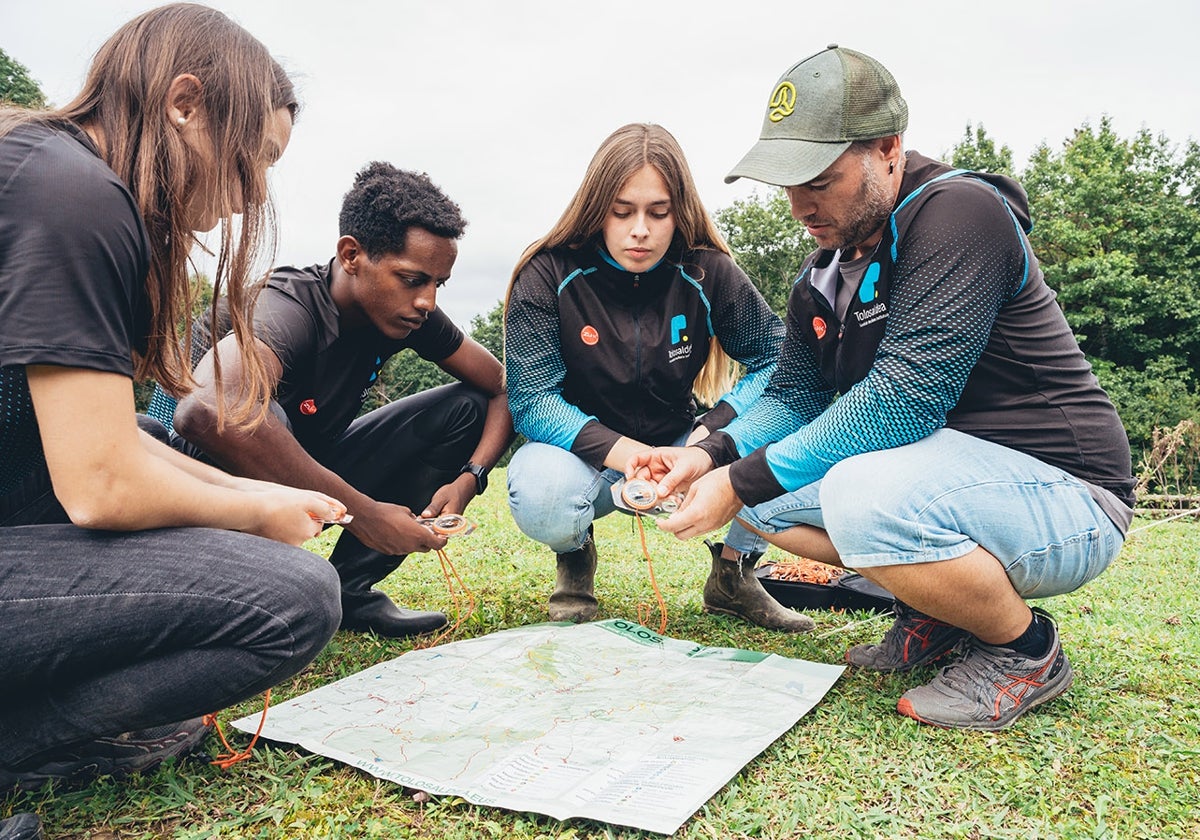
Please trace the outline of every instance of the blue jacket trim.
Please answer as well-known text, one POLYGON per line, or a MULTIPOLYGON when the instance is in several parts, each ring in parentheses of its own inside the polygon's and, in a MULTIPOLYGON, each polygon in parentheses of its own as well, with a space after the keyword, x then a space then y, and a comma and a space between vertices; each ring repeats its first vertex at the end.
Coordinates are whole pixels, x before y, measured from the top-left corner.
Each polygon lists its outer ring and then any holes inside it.
POLYGON ((711 319, 711 312, 712 308, 710 300, 707 297, 699 281, 687 274, 682 264, 676 264, 676 267, 684 279, 695 288, 706 310, 706 324, 708 331, 710 337, 715 336, 715 331, 711 319))
POLYGON ((574 279, 578 276, 583 275, 585 276, 598 270, 594 267, 586 269, 577 269, 571 273, 557 286, 556 294, 561 295, 563 289, 574 279))
MULTIPOLYGON (((898 229, 896 217, 901 210, 929 186, 951 178, 965 175, 974 177, 972 171, 961 169, 956 169, 929 180, 910 193, 891 214, 889 220, 892 237, 890 252, 891 259, 894 265, 898 257, 898 229)), ((1027 283, 1030 270, 1030 248, 1021 225, 1005 196, 993 185, 979 178, 974 179, 987 186, 995 193, 1002 203, 1011 220, 1022 243, 1024 262, 1022 280, 1014 295, 1019 293, 1027 283)))
POLYGON ((640 274, 649 273, 661 265, 665 258, 665 256, 658 261, 652 266, 641 272, 632 272, 614 260, 604 247, 597 247, 597 250, 602 259, 615 269, 628 274, 640 274))

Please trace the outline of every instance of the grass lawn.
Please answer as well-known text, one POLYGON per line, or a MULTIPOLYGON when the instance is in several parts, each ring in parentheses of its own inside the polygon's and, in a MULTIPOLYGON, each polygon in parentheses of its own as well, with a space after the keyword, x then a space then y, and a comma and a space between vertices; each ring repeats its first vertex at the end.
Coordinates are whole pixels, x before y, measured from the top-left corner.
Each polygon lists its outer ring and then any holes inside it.
MULTIPOLYGON (((954 732, 920 726, 895 712, 896 697, 934 672, 887 676, 849 669, 820 704, 713 797, 675 836, 683 838, 1200 838, 1200 611, 1194 591, 1200 578, 1200 526, 1181 519, 1132 535, 1116 565, 1082 591, 1043 603, 1056 617, 1077 678, 1071 691, 999 733, 954 732)), ((541 816, 473 806, 455 797, 416 803, 409 791, 307 752, 263 744, 254 759, 224 771, 194 760, 124 784, 103 780, 82 791, 45 791, 0 799, 0 816, 30 809, 42 814, 49 838, 437 838, 651 838, 659 836, 584 820, 561 823, 541 816)), ((649 548, 669 607, 668 635, 707 645, 745 648, 838 664, 847 645, 876 640, 891 622, 888 618, 815 612, 816 632, 796 637, 759 630, 738 621, 702 613, 700 592, 710 561, 700 542, 683 543, 648 527, 649 548)), ((553 557, 518 532, 506 510, 502 473, 469 512, 480 526, 473 535, 452 541, 449 553, 478 599, 477 611, 455 639, 546 620, 545 603, 552 585, 553 557)), ((649 586, 633 520, 615 514, 598 523, 600 618, 636 618, 638 603, 648 600, 649 586)), ((410 650, 411 644, 341 632, 308 671, 274 691, 280 701, 410 650)), ((433 555, 415 555, 382 586, 405 605, 450 605, 438 564, 433 555)), ((254 700, 221 715, 224 722, 262 707, 254 700)), ((328 540, 313 547, 327 553, 328 540)))

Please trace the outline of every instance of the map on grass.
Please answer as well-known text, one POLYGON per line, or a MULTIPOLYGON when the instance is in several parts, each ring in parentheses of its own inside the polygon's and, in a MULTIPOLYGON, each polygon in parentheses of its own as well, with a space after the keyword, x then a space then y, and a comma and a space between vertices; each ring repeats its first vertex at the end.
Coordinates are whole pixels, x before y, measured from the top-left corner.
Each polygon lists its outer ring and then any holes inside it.
MULTIPOLYGON (((585 818, 671 835, 748 762, 811 710, 837 680, 844 668, 731 648, 712 648, 663 636, 630 621, 609 620, 587 624, 539 624, 411 652, 270 708, 262 736, 297 745, 403 785, 438 795, 454 795, 476 804, 544 814, 558 819, 585 818)), ((258 714, 233 722, 240 729, 252 733, 258 726, 258 714)))

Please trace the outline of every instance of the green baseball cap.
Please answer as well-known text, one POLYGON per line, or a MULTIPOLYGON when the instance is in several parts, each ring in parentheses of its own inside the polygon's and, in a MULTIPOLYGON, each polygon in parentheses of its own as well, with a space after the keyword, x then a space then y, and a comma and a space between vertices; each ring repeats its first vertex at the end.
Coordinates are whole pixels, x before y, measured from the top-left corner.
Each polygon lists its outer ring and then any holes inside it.
POLYGON ((743 177, 783 187, 808 183, 830 166, 855 141, 902 134, 908 123, 908 108, 891 73, 876 60, 864 54, 831 44, 824 50, 799 62, 785 73, 772 90, 759 140, 724 179, 727 184, 743 177))

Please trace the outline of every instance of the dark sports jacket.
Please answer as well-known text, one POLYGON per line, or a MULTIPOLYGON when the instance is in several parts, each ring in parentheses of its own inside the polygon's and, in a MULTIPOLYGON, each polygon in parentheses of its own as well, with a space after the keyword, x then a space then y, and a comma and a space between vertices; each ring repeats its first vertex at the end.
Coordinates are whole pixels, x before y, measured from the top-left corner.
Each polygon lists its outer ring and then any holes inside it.
POLYGON ((653 445, 671 444, 693 425, 697 408, 690 391, 708 355, 710 337, 715 335, 727 353, 746 367, 746 374, 705 418, 712 429, 725 424, 761 394, 774 368, 785 329, 746 276, 726 254, 714 250, 674 251, 652 269, 639 275, 626 271, 596 246, 575 249, 563 248, 537 254, 516 278, 506 312, 506 366, 508 398, 516 430, 531 440, 563 447, 598 468, 619 437, 626 436, 653 445))
MULTIPOLYGON (((761 401, 704 446, 721 463, 743 456, 730 470, 735 489, 742 501, 753 505, 820 479, 833 464, 853 455, 912 443, 945 426, 1030 454, 1114 495, 1124 505, 1133 503, 1129 446, 1115 409, 1097 382, 1036 262, 1025 234, 1030 227, 1026 195, 1017 183, 1005 177, 962 172, 910 151, 897 203, 843 323, 821 291, 821 274, 838 270, 835 253, 819 250, 806 259, 789 301, 788 334, 778 370, 761 401)), ((1122 516, 1102 494, 1092 493, 1111 516, 1122 516)))

